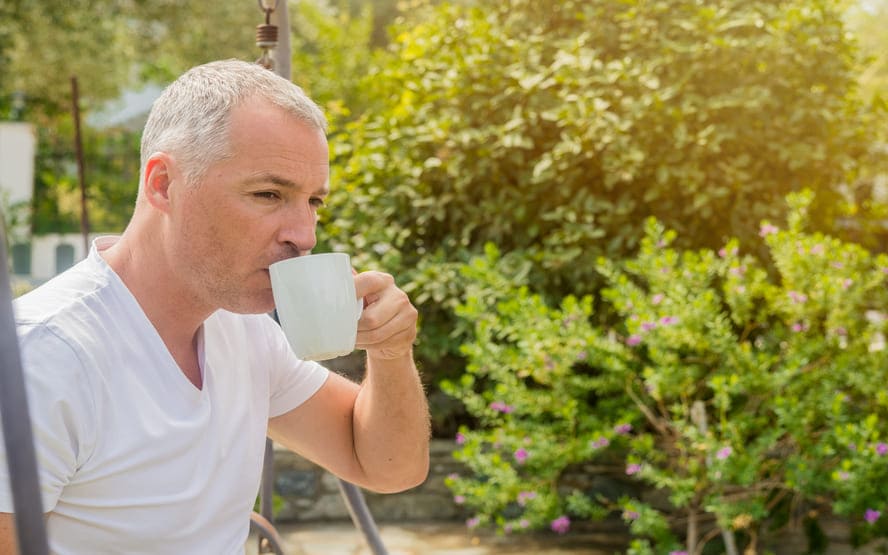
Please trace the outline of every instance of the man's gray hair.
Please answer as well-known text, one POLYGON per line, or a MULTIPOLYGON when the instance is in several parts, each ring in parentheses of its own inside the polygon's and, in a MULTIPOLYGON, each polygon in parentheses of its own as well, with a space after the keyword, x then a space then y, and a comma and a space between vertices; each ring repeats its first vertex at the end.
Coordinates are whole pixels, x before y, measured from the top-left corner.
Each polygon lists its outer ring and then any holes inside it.
POLYGON ((231 156, 229 137, 230 116, 232 109, 248 99, 260 98, 282 109, 314 128, 326 131, 327 123, 323 112, 298 86, 271 71, 256 64, 237 60, 223 60, 209 63, 190 69, 167 87, 153 104, 144 129, 141 141, 140 184, 144 177, 147 159, 153 154, 161 151, 171 153, 182 164, 187 180, 192 183, 202 177, 211 164, 231 156))

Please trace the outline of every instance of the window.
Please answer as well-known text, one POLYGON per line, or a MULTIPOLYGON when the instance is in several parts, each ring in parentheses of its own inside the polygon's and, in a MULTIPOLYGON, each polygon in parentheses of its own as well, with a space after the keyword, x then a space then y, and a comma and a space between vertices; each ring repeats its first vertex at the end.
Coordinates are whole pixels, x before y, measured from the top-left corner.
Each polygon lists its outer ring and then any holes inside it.
POLYGON ((56 273, 60 273, 74 265, 74 247, 69 244, 58 244, 55 249, 56 269, 56 273))
POLYGON ((12 273, 18 275, 30 275, 31 271, 31 248, 30 244, 14 244, 11 249, 12 257, 12 273))

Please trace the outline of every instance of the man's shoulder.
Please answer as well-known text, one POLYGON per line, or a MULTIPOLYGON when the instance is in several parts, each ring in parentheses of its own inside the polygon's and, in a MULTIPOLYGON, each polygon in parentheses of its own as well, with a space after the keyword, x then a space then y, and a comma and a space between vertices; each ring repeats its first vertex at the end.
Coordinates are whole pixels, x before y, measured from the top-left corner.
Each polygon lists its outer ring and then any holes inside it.
POLYGON ((79 264, 14 301, 14 313, 22 351, 56 348, 72 354, 82 348, 98 345, 123 332, 122 322, 125 318, 113 288, 104 277, 87 264, 79 264))
POLYGON ((82 308, 83 299, 89 296, 99 294, 106 285, 87 264, 80 264, 58 275, 31 291, 14 300, 13 304, 16 321, 19 326, 42 324, 82 308))

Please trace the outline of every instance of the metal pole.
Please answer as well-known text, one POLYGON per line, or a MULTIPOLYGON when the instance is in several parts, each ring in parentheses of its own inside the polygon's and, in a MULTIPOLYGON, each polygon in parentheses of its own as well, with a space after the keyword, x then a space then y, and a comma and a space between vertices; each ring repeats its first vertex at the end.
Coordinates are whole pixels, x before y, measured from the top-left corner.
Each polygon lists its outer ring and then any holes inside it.
POLYGON ((362 490, 356 486, 344 480, 340 479, 339 484, 340 491, 346 503, 347 508, 353 522, 358 529, 364 536, 371 550, 374 555, 388 555, 388 552, 383 543, 378 529, 366 503, 362 490))
POLYGON ((73 107, 72 112, 75 125, 75 138, 78 178, 81 195, 81 232, 83 237, 84 247, 84 253, 89 253, 89 223, 87 207, 87 194, 85 180, 84 158, 83 153, 80 116, 79 103, 79 94, 77 76, 71 76, 72 98, 72 103, 73 107))
POLYGON ((274 72, 288 80, 291 80, 291 52, 290 29, 288 13, 288 0, 280 0, 276 8, 271 15, 271 23, 279 29, 277 45, 273 51, 274 65, 274 72))
POLYGON ((13 313, 11 290, 7 267, 7 255, 5 247, 5 235, 0 225, 0 231, 4 236, 0 244, 0 303, 0 413, 15 516, 15 522, 19 553, 26 555, 45 555, 49 553, 32 432, 18 342, 13 313))
MULTIPOLYGON (((274 72, 290 81, 291 64, 288 11, 287 6, 288 0, 278 1, 277 7, 271 12, 270 23, 278 28, 278 37, 277 44, 273 50, 274 72)), ((274 457, 273 440, 266 438, 265 452, 260 489, 260 513, 273 527, 274 522, 273 507, 274 457)), ((279 323, 276 312, 272 312, 272 317, 279 323)), ((261 539, 259 548, 261 553, 264 548, 261 539)))
MULTIPOLYGON (((353 522, 358 529, 363 535, 374 555, 387 555, 387 551, 383 543, 378 529, 368 508, 362 491, 356 486, 339 478, 339 488, 353 522)), ((275 73, 291 81, 291 56, 290 27, 288 15, 288 0, 281 0, 271 15, 271 23, 279 27, 278 42, 273 52, 275 73)), ((263 474, 263 498, 270 493, 271 472, 268 468, 272 455, 271 441, 267 439, 266 454, 266 468, 263 474)), ((264 517, 271 518, 263 512, 264 517)))

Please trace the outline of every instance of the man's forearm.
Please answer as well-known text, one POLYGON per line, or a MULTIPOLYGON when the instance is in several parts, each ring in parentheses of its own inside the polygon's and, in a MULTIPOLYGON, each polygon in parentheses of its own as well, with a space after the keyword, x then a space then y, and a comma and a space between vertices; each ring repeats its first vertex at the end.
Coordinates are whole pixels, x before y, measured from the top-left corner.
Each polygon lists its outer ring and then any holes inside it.
POLYGON ((366 377, 355 404, 354 419, 354 436, 356 456, 374 490, 385 492, 401 491, 418 485, 424 481, 428 473, 430 424, 427 401, 423 387, 411 355, 393 360, 368 358, 366 377))
POLYGON ((0 555, 16 555, 18 551, 16 544, 16 535, 14 514, 8 513, 0 513, 0 555))

